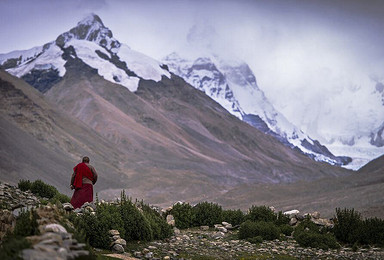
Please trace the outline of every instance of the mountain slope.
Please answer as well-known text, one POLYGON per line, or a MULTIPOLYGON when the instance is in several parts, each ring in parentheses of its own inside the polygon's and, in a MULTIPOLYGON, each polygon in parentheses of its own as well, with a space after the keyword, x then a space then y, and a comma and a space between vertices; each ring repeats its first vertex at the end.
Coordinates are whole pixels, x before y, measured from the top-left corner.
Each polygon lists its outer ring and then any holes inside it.
POLYGON ((279 112, 272 105, 265 96, 263 92, 258 86, 254 75, 248 65, 242 61, 236 60, 225 60, 221 59, 216 55, 212 55, 205 57, 200 57, 193 61, 182 58, 176 53, 173 53, 163 59, 172 72, 181 77, 196 88, 202 91, 224 107, 227 111, 260 130, 273 136, 285 144, 293 148, 295 147, 299 149, 304 153, 318 161, 324 161, 331 164, 342 165, 349 163, 351 158, 334 156, 328 149, 317 141, 312 139, 291 123, 279 112))
POLYGON ((69 117, 46 101, 42 95, 23 81, 12 76, 0 70, 1 100, 0 113, 1 127, 1 172, 2 180, 12 183, 17 183, 19 179, 43 179, 57 186, 59 190, 67 194, 70 192, 68 186, 73 166, 86 154, 92 158, 95 166, 100 171, 100 184, 96 185, 96 190, 104 189, 112 185, 123 187, 125 176, 120 169, 119 161, 123 160, 114 147, 95 132, 79 121, 69 117), (108 153, 112 159, 109 158, 108 153))

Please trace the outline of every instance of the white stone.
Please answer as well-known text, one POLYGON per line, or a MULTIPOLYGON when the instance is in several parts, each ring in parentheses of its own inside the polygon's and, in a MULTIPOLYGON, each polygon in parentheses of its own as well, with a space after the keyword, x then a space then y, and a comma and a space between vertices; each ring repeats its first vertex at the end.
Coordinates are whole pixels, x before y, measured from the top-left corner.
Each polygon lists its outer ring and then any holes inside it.
POLYGON ((46 232, 63 233, 67 233, 67 231, 62 225, 58 224, 48 224, 44 226, 43 229, 46 232))
POLYGON ((294 217, 300 213, 300 211, 298 210, 289 210, 291 211, 287 211, 282 214, 289 216, 290 218, 294 217))

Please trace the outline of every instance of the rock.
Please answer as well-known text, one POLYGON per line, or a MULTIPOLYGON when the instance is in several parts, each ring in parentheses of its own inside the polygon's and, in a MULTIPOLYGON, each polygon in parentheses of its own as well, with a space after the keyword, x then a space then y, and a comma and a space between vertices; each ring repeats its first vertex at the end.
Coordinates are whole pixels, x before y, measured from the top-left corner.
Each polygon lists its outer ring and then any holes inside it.
POLYGON ((327 227, 332 228, 334 227, 334 223, 330 220, 326 219, 311 219, 312 222, 319 226, 323 226, 327 227))
POLYGON ((148 249, 151 250, 155 250, 158 249, 154 246, 148 246, 148 249))
POLYGON ((112 242, 114 244, 119 244, 123 246, 127 246, 125 245, 127 244, 125 240, 121 238, 118 239, 112 242))
POLYGON ((178 228, 174 227, 173 230, 175 235, 179 235, 180 234, 180 230, 178 228))
POLYGON ((118 230, 109 230, 109 235, 113 236, 120 235, 120 234, 118 230))
POLYGON ((299 210, 289 210, 291 211, 287 211, 282 214, 289 216, 291 218, 295 217, 300 213, 299 210))
POLYGON ((219 239, 225 237, 225 234, 224 233, 219 231, 219 232, 214 233, 213 236, 214 239, 219 239))
POLYGON ((175 220, 173 216, 174 215, 167 215, 166 220, 167 223, 172 226, 175 226, 175 220))
POLYGON ((62 225, 58 224, 48 224, 43 227, 44 232, 48 232, 61 233, 67 233, 67 231, 62 225))
POLYGON ((316 211, 314 212, 311 214, 310 214, 312 218, 317 219, 321 218, 320 217, 320 213, 316 211))
POLYGON ((170 256, 165 256, 164 255, 163 260, 170 260, 170 256))
POLYGON ((148 252, 147 255, 146 253, 144 257, 147 259, 152 259, 153 257, 153 252, 148 252))
POLYGON ((292 226, 296 225, 298 221, 297 219, 293 217, 293 218, 290 219, 289 225, 292 226))
POLYGON ((114 244, 112 248, 112 251, 118 253, 124 253, 125 250, 124 249, 122 245, 118 244, 114 244))
POLYGON ((231 225, 233 224, 228 224, 226 226, 225 224, 225 228, 228 230, 231 230, 235 228, 231 225))
POLYGON ((138 251, 135 251, 133 254, 134 256, 138 258, 142 257, 142 253, 138 251))
POLYGON ((64 209, 67 211, 73 211, 74 209, 74 207, 69 203, 64 203, 62 204, 64 209))
POLYGON ((120 235, 115 235, 111 237, 112 241, 115 241, 121 238, 120 235))
POLYGON ((200 230, 206 231, 209 230, 209 226, 200 226, 200 230))
POLYGON ((217 230, 221 232, 226 233, 228 232, 226 228, 224 227, 218 227, 217 230))
POLYGON ((227 222, 222 222, 221 224, 225 227, 227 225, 229 225, 229 223, 227 222))

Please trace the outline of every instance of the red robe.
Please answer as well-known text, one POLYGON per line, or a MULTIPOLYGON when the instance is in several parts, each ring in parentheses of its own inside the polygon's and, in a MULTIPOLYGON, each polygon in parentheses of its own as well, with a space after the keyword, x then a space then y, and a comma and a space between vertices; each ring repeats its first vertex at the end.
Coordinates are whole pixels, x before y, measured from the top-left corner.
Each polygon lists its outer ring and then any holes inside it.
POLYGON ((76 174, 75 179, 73 184, 75 188, 75 190, 70 203, 72 204, 75 209, 80 207, 86 202, 92 202, 93 200, 93 185, 87 183, 83 184, 82 180, 84 176, 85 177, 89 179, 93 182, 94 178, 93 179, 93 174, 90 168, 84 163, 79 163, 79 164, 75 166, 73 170, 76 174))

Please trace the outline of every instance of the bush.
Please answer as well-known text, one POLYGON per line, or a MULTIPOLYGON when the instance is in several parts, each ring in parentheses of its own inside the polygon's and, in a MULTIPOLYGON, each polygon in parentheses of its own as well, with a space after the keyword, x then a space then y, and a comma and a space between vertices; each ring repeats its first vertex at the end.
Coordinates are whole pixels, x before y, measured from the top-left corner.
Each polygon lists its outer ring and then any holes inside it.
POLYGON ((134 240, 138 240, 149 241, 153 239, 153 233, 149 222, 139 210, 132 202, 129 198, 128 200, 123 193, 121 198, 120 211, 121 217, 124 223, 125 235, 124 239, 128 241, 134 240))
POLYGON ((292 232, 294 231, 293 227, 292 227, 289 225, 286 224, 284 225, 279 226, 281 233, 282 233, 287 236, 291 236, 292 232))
POLYGON ((173 233, 172 228, 160 214, 149 206, 150 205, 144 204, 142 201, 141 206, 143 210, 144 217, 148 220, 153 234, 153 239, 158 240, 170 237, 173 233))
POLYGON ((261 221, 268 222, 275 222, 277 219, 277 217, 273 210, 266 206, 253 206, 249 209, 249 213, 246 215, 246 219, 255 222, 261 221))
POLYGON ((20 180, 18 184, 18 188, 23 191, 26 191, 31 189, 31 182, 28 180, 20 180))
POLYGON ((300 223, 298 227, 295 228, 294 235, 295 240, 299 243, 300 246, 307 247, 318 248, 326 250, 330 248, 335 249, 340 247, 332 233, 327 233, 327 230, 325 229, 320 230, 318 226, 309 220, 305 220, 300 223))
POLYGON ((111 229, 118 230, 119 232, 121 237, 125 237, 125 232, 124 223, 121 216, 119 206, 111 204, 106 204, 102 203, 104 204, 99 204, 96 209, 96 215, 101 225, 105 226, 107 230, 113 230, 111 229))
POLYGON ((234 226, 239 225, 244 222, 245 214, 239 209, 237 210, 223 210, 222 216, 222 220, 227 222, 233 225, 234 226))
POLYGON ((83 230, 90 245, 94 247, 105 249, 109 249, 110 242, 109 237, 108 231, 109 231, 108 227, 101 222, 99 218, 95 215, 89 213, 85 213, 80 216, 76 218, 75 223, 77 230, 83 230))
POLYGON ((194 223, 195 217, 193 209, 191 205, 187 203, 181 203, 183 204, 177 203, 179 204, 175 204, 170 212, 171 216, 172 214, 175 220, 175 224, 177 228, 184 229, 188 228, 193 227, 194 223))
POLYGON ((56 193, 54 197, 51 200, 50 198, 50 202, 54 204, 58 201, 61 203, 69 203, 71 199, 66 195, 58 192, 59 193, 56 193))
POLYGON ((359 241, 360 234, 362 225, 362 219, 360 214, 353 209, 343 209, 337 208, 336 210, 335 225, 333 230, 334 234, 338 240, 345 243, 352 244, 359 241))
POLYGON ((275 223, 269 222, 260 221, 258 222, 253 222, 248 220, 242 224, 241 225, 239 231, 239 238, 242 239, 252 238, 257 236, 261 236, 264 240, 269 240, 278 239, 280 236, 280 231, 276 225, 273 224, 275 223))
POLYGON ((195 226, 200 226, 204 225, 209 226, 214 226, 214 225, 222 222, 222 211, 223 213, 222 207, 215 203, 207 202, 201 202, 196 205, 193 209, 195 218, 195 226))
POLYGON ((384 220, 376 218, 370 218, 365 220, 364 220, 360 229, 360 235, 359 242, 364 245, 374 245, 382 247, 384 247, 384 220))
POLYGON ((39 195, 40 197, 44 197, 50 199, 54 197, 58 192, 58 191, 54 186, 47 184, 40 180, 35 180, 31 185, 31 190, 35 195, 39 195))
POLYGON ((7 236, 2 242, 0 248, 0 259, 5 260, 17 260, 22 259, 19 255, 20 252, 24 249, 30 248, 31 244, 23 237, 7 236))
POLYGON ((295 231, 295 239, 299 244, 300 246, 307 247, 318 248, 326 250, 330 248, 335 249, 336 249, 340 247, 337 242, 335 237, 331 234, 329 233, 325 234, 315 233, 317 232, 302 230, 304 231, 298 231, 300 232, 295 231))
POLYGON ((289 224, 290 220, 289 216, 285 215, 282 211, 279 211, 276 217, 275 224, 279 226, 284 225, 285 225, 289 224))
POLYGON ((13 234, 16 236, 20 236, 24 237, 27 236, 38 235, 39 233, 38 225, 37 220, 37 214, 33 209, 30 211, 22 211, 16 221, 16 223, 13 234))

